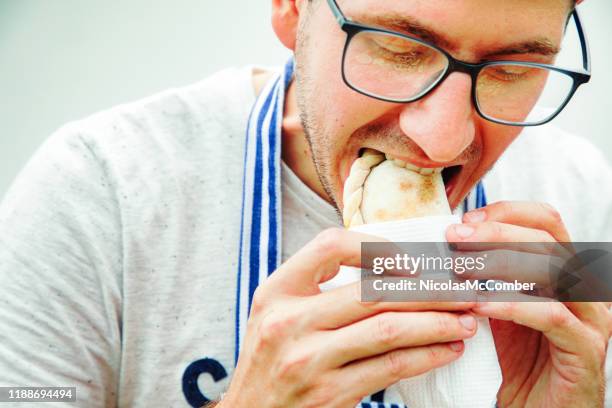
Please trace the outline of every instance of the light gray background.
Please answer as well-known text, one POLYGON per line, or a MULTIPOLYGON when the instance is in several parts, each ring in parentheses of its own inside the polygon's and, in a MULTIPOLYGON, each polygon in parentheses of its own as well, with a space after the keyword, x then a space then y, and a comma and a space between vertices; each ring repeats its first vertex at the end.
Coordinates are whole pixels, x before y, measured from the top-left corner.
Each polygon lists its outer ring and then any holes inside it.
MULTIPOLYGON (((179 86, 194 82, 226 66, 254 63, 269 65, 282 64, 289 54, 277 41, 270 26, 270 1, 256 0, 224 1, 200 0, 116 0, 94 1, 72 0, 0 0, 0 197, 28 158, 49 134, 64 123, 119 103, 137 99, 171 86, 179 86)), ((580 89, 570 106, 555 122, 561 127, 589 138, 612 159, 612 135, 607 130, 612 109, 610 94, 612 90, 612 54, 609 43, 612 38, 612 0, 587 0, 580 8, 590 41, 593 60, 593 80, 588 86, 580 89)))

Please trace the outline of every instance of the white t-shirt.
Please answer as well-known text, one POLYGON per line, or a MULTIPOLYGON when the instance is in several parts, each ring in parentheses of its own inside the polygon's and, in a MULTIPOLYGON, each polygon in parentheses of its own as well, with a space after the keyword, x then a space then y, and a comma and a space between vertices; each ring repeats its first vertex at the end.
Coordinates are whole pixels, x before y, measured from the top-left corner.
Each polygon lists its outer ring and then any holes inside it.
POLYGON ((340 215, 336 212, 335 208, 307 187, 283 161, 281 167, 283 228, 282 235, 282 261, 284 262, 324 229, 341 226, 342 222, 340 215))
MULTIPOLYGON (((53 135, 31 159, 0 204, 0 386, 77 386, 78 407, 188 407, 205 397, 216 399, 227 386, 234 367, 235 303, 245 128, 254 99, 250 67, 226 70, 188 87, 175 89, 68 124, 53 135)), ((512 199, 548 201, 559 209, 575 241, 612 240, 612 172, 601 155, 590 143, 549 126, 526 130, 485 180, 489 201, 512 199)), ((309 190, 284 165, 283 170, 283 256, 284 260, 322 229, 340 222, 332 207, 309 190)))

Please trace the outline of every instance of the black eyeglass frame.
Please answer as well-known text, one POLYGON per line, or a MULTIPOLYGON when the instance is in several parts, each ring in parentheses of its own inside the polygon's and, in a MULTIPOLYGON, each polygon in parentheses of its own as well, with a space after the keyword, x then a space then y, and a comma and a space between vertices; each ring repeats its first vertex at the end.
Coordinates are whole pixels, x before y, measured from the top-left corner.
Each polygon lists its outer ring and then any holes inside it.
POLYGON ((456 59, 442 48, 412 36, 381 28, 366 25, 348 19, 341 10, 336 0, 326 0, 339 26, 347 35, 342 58, 342 79, 348 87, 361 94, 383 101, 395 103, 407 103, 414 102, 424 97, 437 87, 453 72, 460 72, 468 74, 472 80, 471 98, 478 114, 486 120, 503 125, 524 127, 529 126, 538 126, 550 122, 564 109, 571 99, 579 86, 589 82, 591 77, 591 61, 588 43, 577 10, 573 9, 572 16, 576 26, 581 45, 583 71, 576 71, 562 68, 552 65, 532 62, 510 61, 487 61, 475 64, 456 59), (415 96, 407 99, 390 99, 362 90, 350 83, 345 74, 346 55, 352 39, 358 34, 365 31, 386 34, 408 39, 434 49, 446 56, 448 63, 445 73, 425 89, 415 96), (572 79, 572 87, 566 98, 555 112, 547 118, 537 122, 514 122, 493 118, 481 111, 476 92, 476 81, 481 70, 488 66, 506 65, 529 66, 552 70, 568 76, 572 79))

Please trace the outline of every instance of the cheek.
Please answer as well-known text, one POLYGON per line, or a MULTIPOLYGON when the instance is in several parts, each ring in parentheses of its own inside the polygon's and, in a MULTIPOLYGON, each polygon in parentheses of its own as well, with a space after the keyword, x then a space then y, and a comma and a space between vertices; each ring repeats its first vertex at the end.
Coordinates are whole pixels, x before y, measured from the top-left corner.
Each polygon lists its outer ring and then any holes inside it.
POLYGON ((321 129, 339 149, 346 148, 359 141, 351 139, 354 133, 369 123, 380 120, 384 116, 389 116, 389 120, 398 121, 398 115, 390 116, 389 112, 398 107, 363 95, 350 88, 342 79, 342 73, 339 66, 332 69, 326 68, 321 72, 321 76, 314 79, 318 84, 313 93, 314 111, 321 129))
POLYGON ((494 164, 504 152, 507 148, 519 135, 523 128, 500 125, 481 119, 481 126, 483 149, 482 164, 488 168, 494 164))
POLYGON ((300 63, 304 68, 304 75, 306 79, 304 92, 306 109, 316 131, 312 136, 315 141, 320 141, 324 136, 327 140, 326 148, 334 153, 345 146, 353 133, 362 126, 380 117, 389 110, 389 105, 358 93, 347 86, 342 77, 342 55, 346 40, 346 35, 338 26, 335 20, 323 16, 309 21, 308 36, 303 48, 296 58, 300 58, 300 63))

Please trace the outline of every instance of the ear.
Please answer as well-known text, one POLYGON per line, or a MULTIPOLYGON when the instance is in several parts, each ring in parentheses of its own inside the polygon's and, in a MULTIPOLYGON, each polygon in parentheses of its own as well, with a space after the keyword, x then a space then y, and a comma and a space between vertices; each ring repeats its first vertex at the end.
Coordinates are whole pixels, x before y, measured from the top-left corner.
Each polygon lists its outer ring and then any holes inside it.
POLYGON ((295 50, 296 37, 299 21, 300 10, 303 2, 302 0, 272 0, 272 26, 277 36, 281 43, 291 50, 295 50))

